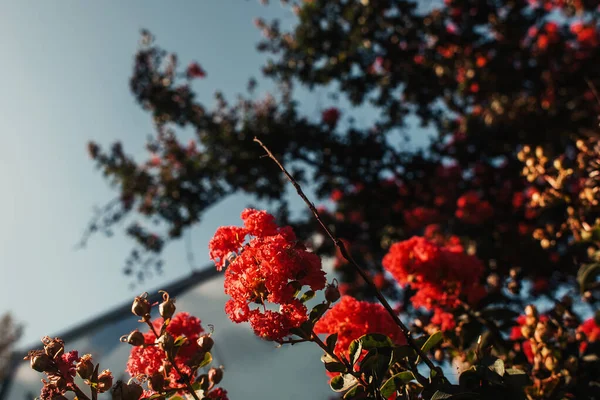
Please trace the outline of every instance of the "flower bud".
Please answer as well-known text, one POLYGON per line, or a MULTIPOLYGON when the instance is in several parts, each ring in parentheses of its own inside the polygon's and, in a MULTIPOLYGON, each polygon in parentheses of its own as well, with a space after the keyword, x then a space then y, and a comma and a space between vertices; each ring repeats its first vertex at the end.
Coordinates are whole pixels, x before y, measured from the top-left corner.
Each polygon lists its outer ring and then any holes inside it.
POLYGON ((521 290, 521 286, 519 282, 515 281, 511 281, 508 285, 508 289, 512 295, 517 295, 519 294, 521 290))
POLYGON ((98 376, 98 392, 101 393, 108 391, 111 388, 113 384, 113 376, 111 371, 109 370, 105 370, 100 374, 98 376))
POLYGON ((331 285, 328 285, 325 291, 325 298, 328 302, 333 303, 337 301, 340 297, 340 293, 339 289, 335 286, 330 284, 331 285))
POLYGON ((133 346, 140 346, 144 344, 145 340, 144 335, 137 329, 133 331, 127 336, 127 343, 131 344, 133 346))
POLYGON ((151 307, 149 302, 147 299, 147 293, 143 293, 141 296, 137 296, 134 300, 132 307, 132 313, 137 316, 144 318, 149 315, 151 307))
POLYGON ((154 391, 158 392, 162 392, 164 388, 165 379, 163 374, 159 373, 155 373, 150 377, 149 382, 149 387, 154 391))
POLYGON ((66 379, 59 375, 50 375, 45 383, 45 385, 50 387, 56 390, 57 391, 61 392, 61 394, 65 392, 67 388, 67 384, 66 379))
POLYGON ((223 375, 223 370, 220 368, 214 368, 214 367, 209 370, 208 374, 208 378, 211 383, 215 385, 222 381, 223 375))
POLYGON ((436 349, 435 354, 434 352, 434 357, 436 361, 440 362, 444 360, 444 354, 443 350, 439 349, 436 349))
POLYGON ((198 382, 201 389, 205 391, 207 390, 210 384, 210 382, 209 378, 207 374, 204 374, 200 376, 197 381, 198 382))
POLYGON ((64 352, 64 341, 59 338, 52 339, 46 335, 42 340, 44 344, 44 350, 49 357, 53 359, 61 356, 64 352))
POLYGON ((134 382, 129 383, 125 383, 121 381, 118 381, 112 393, 112 400, 139 400, 143 393, 143 389, 142 386, 134 382))
POLYGON ((553 371, 555 367, 557 364, 557 360, 555 357, 551 356, 548 357, 547 356, 544 362, 544 366, 550 371, 553 371))
POLYGON ((91 354, 86 354, 80 358, 79 362, 77 362, 76 367, 76 371, 79 376, 84 379, 90 379, 92 376, 94 370, 94 366, 92 362, 91 354))
POLYGON ((200 349, 205 352, 209 352, 212 348, 214 344, 214 340, 209 336, 211 335, 202 335, 204 336, 200 336, 197 340, 197 343, 200 349))
POLYGON ((30 358, 31 368, 39 372, 46 372, 51 370, 54 364, 48 355, 43 353, 34 356, 30 358))
POLYGON ((536 318, 538 317, 538 313, 537 308, 533 305, 527 305, 525 309, 525 315, 530 317, 534 317, 536 318))
POLYGON ((157 344, 158 342, 160 348, 166 352, 170 352, 173 348, 174 344, 174 338, 167 332, 166 332, 157 340, 157 344))
POLYGON ((173 299, 168 298, 168 294, 165 300, 161 303, 159 305, 159 312, 161 316, 162 317, 166 320, 171 318, 175 312, 176 308, 174 302, 175 304, 175 300, 173 299))

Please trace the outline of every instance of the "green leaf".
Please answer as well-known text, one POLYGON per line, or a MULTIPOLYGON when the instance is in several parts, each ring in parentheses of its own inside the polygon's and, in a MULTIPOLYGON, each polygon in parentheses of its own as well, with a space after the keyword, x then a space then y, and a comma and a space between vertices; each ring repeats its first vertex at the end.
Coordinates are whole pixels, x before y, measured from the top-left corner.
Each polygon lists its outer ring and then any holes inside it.
POLYGON ((177 337, 175 341, 174 342, 174 347, 180 347, 184 345, 186 343, 188 339, 186 337, 182 335, 182 336, 177 337))
POLYGON ((346 392, 343 397, 345 399, 353 399, 358 395, 361 393, 364 393, 364 387, 361 385, 356 385, 346 392))
POLYGON ((358 380, 353 376, 349 374, 343 374, 335 377, 331 379, 330 384, 331 388, 336 392, 342 392, 347 390, 358 384, 358 380))
MULTIPOLYGON (((421 348, 422 352, 426 354, 429 351, 443 340, 443 335, 441 331, 438 331, 429 337, 425 342, 421 348)), ((417 364, 421 362, 420 358, 417 359, 417 364)))
POLYGON ((313 307, 309 315, 309 320, 313 323, 320 319, 321 316, 327 311, 329 307, 327 303, 320 303, 313 307))
POLYGON ((335 361, 333 362, 325 363, 325 367, 327 371, 332 372, 346 372, 347 370, 344 364, 340 363, 340 362, 335 361))
POLYGON ((594 263, 592 264, 585 264, 580 267, 577 274, 577 281, 579 284, 582 295, 587 289, 590 284, 593 283, 600 274, 600 263, 594 263))
POLYGON ((304 303, 315 297, 316 293, 314 291, 310 290, 306 292, 305 292, 300 299, 301 302, 304 303))
POLYGON ((439 400, 448 399, 452 398, 452 395, 438 390, 433 395, 430 400, 439 400))
POLYGON ((373 334, 368 334, 364 335, 358 339, 362 344, 362 349, 369 350, 379 348, 383 348, 387 347, 390 348, 394 346, 394 345, 391 339, 385 335, 376 333, 371 333, 373 334))
POLYGON ((376 348, 369 351, 360 363, 360 372, 368 376, 372 377, 372 383, 378 387, 388 372, 391 361, 391 349, 387 348, 378 349, 376 348))
POLYGON ((325 364, 325 368, 330 372, 346 372, 346 366, 338 361, 334 358, 328 354, 323 354, 321 357, 321 361, 325 364))
POLYGON ((352 365, 356 364, 362 352, 362 343, 361 341, 357 339, 358 340, 353 340, 349 346, 348 350, 349 354, 349 358, 352 365))
POLYGON ((394 347, 393 352, 393 360, 394 362, 398 362, 406 358, 416 357, 417 355, 414 349, 409 345, 405 345, 401 346, 398 346, 394 347))
POLYGON ((337 342, 338 336, 338 335, 339 334, 335 333, 330 335, 326 338, 326 346, 328 350, 329 350, 332 354, 334 350, 337 342))
POLYGON ((208 352, 206 352, 204 356, 204 358, 197 367, 198 369, 203 367, 206 366, 212 362, 212 355, 208 352))
POLYGON ((414 379, 413 373, 409 371, 404 371, 394 375, 390 378, 382 385, 380 389, 381 393, 384 398, 388 398, 394 394, 398 390, 409 382, 414 379))
POLYGON ((302 283, 301 285, 300 282, 296 281, 292 281, 287 284, 287 285, 292 287, 295 291, 294 296, 292 297, 296 297, 299 293, 302 287, 302 283))

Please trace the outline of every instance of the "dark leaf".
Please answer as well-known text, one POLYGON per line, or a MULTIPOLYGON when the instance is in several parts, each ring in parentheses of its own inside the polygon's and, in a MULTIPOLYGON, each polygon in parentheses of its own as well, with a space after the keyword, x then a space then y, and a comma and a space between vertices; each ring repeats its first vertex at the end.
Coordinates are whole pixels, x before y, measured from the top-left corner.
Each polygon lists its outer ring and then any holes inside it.
POLYGON ((413 373, 409 371, 404 371, 394 375, 390 378, 382 385, 380 389, 381 393, 384 398, 388 398, 394 394, 397 390, 405 385, 409 382, 414 379, 413 373))
POLYGON ((331 389, 337 392, 342 392, 347 390, 358 384, 358 380, 353 376, 349 374, 341 374, 331 379, 330 383, 331 389))
MULTIPOLYGON (((424 354, 428 352, 443 340, 443 335, 441 331, 438 331, 429 337, 425 342, 421 348, 424 354)), ((419 357, 417 360, 417 364, 422 361, 419 357)))

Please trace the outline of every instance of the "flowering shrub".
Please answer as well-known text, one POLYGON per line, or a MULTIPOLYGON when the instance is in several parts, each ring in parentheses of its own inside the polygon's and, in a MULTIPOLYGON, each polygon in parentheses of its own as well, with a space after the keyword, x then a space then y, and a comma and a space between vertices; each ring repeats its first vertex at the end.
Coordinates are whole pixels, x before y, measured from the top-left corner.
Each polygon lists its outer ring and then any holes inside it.
MULTIPOLYGON (((321 359, 329 376, 331 388, 348 399, 445 398, 505 398, 511 396, 526 399, 593 397, 600 395, 592 375, 599 367, 596 343, 600 337, 599 315, 582 323, 572 309, 572 299, 566 295, 545 315, 541 315, 535 305, 526 306, 524 315, 516 317, 508 309, 490 307, 495 301, 481 301, 497 290, 497 282, 489 277, 487 290, 482 283, 483 265, 475 256, 466 253, 458 237, 444 237, 437 226, 428 226, 427 237, 416 237, 392 244, 381 262, 398 286, 404 286, 414 307, 429 311, 429 324, 416 320, 411 330, 400 318, 401 307, 394 309, 367 272, 352 258, 345 245, 322 221, 318 211, 289 172, 260 140, 255 139, 292 183, 328 236, 338 248, 338 255, 347 261, 374 291, 378 302, 361 301, 349 296, 341 297, 336 282, 327 285, 319 256, 309 251, 289 226, 279 227, 273 216, 265 211, 246 209, 241 214, 243 227, 219 227, 210 243, 209 251, 217 269, 225 269, 224 291, 231 297, 224 306, 232 322, 249 322, 257 336, 282 344, 314 343, 325 352, 321 359), (463 367, 458 382, 453 384, 430 358, 432 352, 438 363, 450 358, 463 367), (307 305, 318 291, 323 291, 324 301, 313 306, 309 313, 307 305), (480 333, 475 341, 464 333, 475 325, 480 333), (417 367, 422 361, 428 368, 427 376, 417 367), (268 310, 267 306, 279 306, 278 311, 268 310), (502 331, 509 328, 508 341, 502 331)), ((175 313, 175 301, 165 292, 158 307, 161 318, 151 321, 151 307, 146 294, 135 298, 131 309, 150 330, 144 334, 136 330, 120 339, 134 346, 126 367, 132 378, 128 383, 118 382, 112 390, 113 398, 130 400, 178 398, 187 394, 196 399, 227 399, 227 391, 216 387, 223 377, 223 369, 213 368, 198 377, 198 370, 211 362, 212 337, 204 335, 200 320, 187 313, 175 313)), ((46 374, 41 394, 41 399, 61 399, 69 390, 82 399, 90 399, 75 382, 74 377, 78 374, 90 388, 92 399, 111 388, 114 380, 110 371, 99 372, 90 355, 79 356, 77 350, 65 353, 63 340, 46 338, 42 340, 45 349, 31 351, 27 357, 33 369, 46 374)))
MULTIPOLYGON (((205 211, 228 196, 241 191, 269 201, 282 217, 290 214, 282 178, 272 164, 259 161, 265 151, 251 142, 254 136, 269 143, 268 155, 291 177, 278 160, 294 165, 294 188, 309 182, 323 204, 315 206, 302 194, 314 217, 279 221, 264 211, 247 210, 242 213, 243 227, 220 227, 210 244, 210 256, 219 269, 225 269, 226 312, 234 322, 248 322, 258 336, 281 344, 316 343, 325 353, 323 359, 334 390, 346 393, 346 398, 598 398, 598 314, 600 264, 599 139, 597 121, 600 110, 600 39, 598 2, 585 0, 450 0, 439 2, 354 0, 283 1, 298 18, 286 32, 277 21, 255 20, 264 38, 257 47, 271 56, 263 71, 281 91, 256 100, 256 81, 248 82, 249 94, 230 104, 219 92, 213 109, 197 101, 190 80, 207 76, 197 62, 180 68, 177 58, 156 46, 148 32, 135 60, 130 86, 138 103, 151 114, 157 132, 147 145, 148 159, 138 163, 118 142, 107 150, 92 142, 87 150, 119 191, 118 200, 108 204, 92 219, 85 240, 95 231, 108 232, 130 214, 162 222, 163 233, 134 220, 126 231, 136 242, 124 272, 144 276, 138 265, 161 265, 160 252, 199 221, 205 211), (292 83, 329 91, 356 106, 371 105, 373 121, 356 125, 348 112, 330 103, 313 115, 305 115, 295 98, 292 83), (411 150, 397 137, 413 124, 413 117, 434 131, 434 139, 422 150, 411 150), (326 284, 320 259, 331 255, 339 283, 326 284), (190 143, 178 140, 176 127, 188 127, 197 133, 190 143), (456 382, 443 374, 450 362, 462 373, 456 382), (326 300, 310 307, 319 291, 326 300)), ((426 134, 412 129, 412 137, 426 134)))
POLYGON ((302 287, 309 286, 311 292, 325 288, 325 275, 321 267, 321 261, 318 256, 310 252, 297 240, 291 227, 278 228, 273 216, 263 211, 246 209, 241 214, 245 227, 220 227, 209 244, 211 258, 215 261, 218 269, 222 268, 226 259, 230 260, 225 276, 225 291, 231 298, 226 304, 225 309, 231 320, 238 323, 249 321, 256 334, 269 340, 280 341, 289 334, 291 329, 297 328, 307 320, 307 309, 297 295, 302 287), (265 309, 268 304, 279 305, 279 312, 265 309), (243 244, 246 236, 252 237, 247 244, 243 244), (250 309, 252 303, 262 307, 250 309))

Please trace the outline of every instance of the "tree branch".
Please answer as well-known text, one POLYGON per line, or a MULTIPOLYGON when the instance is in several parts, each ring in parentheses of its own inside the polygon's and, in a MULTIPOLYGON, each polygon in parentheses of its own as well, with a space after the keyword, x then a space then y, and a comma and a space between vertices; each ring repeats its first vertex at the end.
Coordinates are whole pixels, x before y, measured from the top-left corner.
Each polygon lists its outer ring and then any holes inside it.
POLYGON ((433 363, 421 349, 413 338, 411 333, 407 326, 402 322, 383 295, 377 288, 371 278, 357 263, 348 252, 343 242, 333 234, 320 217, 316 208, 304 193, 301 187, 291 175, 264 144, 255 136, 254 141, 258 143, 265 151, 268 157, 273 160, 285 175, 295 188, 298 194, 309 208, 316 219, 329 237, 335 244, 344 258, 349 262, 374 292, 377 298, 395 322, 400 328, 406 337, 408 343, 431 370, 436 372, 438 377, 443 377, 443 371, 433 363))

